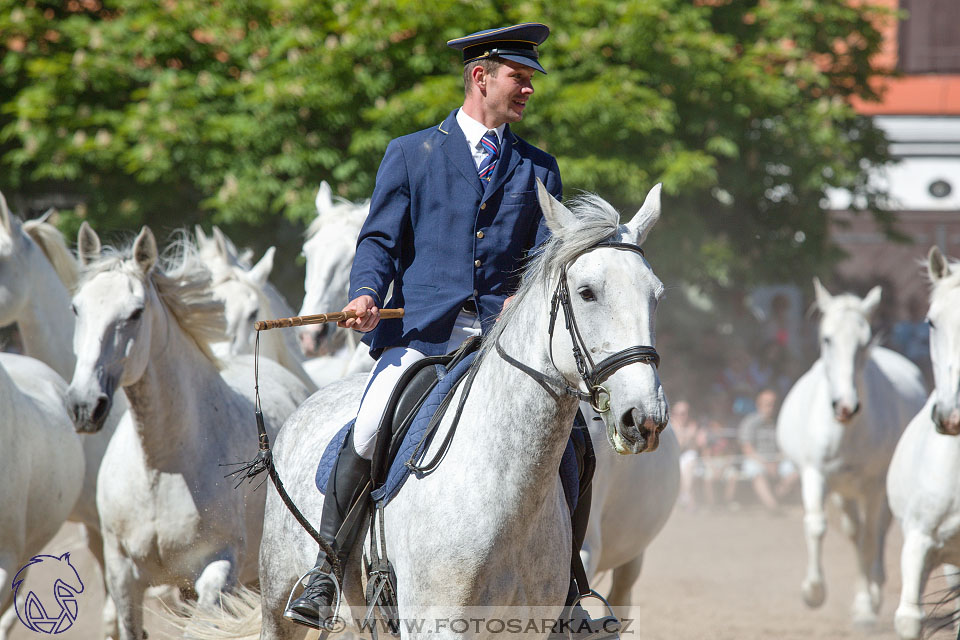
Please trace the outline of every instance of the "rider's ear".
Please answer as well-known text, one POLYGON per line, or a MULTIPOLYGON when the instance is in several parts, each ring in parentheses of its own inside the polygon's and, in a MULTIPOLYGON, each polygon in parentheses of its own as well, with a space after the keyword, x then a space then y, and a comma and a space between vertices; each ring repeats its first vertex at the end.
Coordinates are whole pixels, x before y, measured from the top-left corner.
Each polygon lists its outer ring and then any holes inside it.
POLYGON ((950 269, 948 262, 941 252, 938 246, 934 245, 929 251, 928 256, 928 272, 931 282, 935 282, 949 275, 950 269))
POLYGON ((77 247, 77 256, 79 261, 82 265, 86 265, 98 259, 101 253, 101 242, 98 236, 88 222, 84 221, 81 226, 78 232, 77 247))
POLYGON ((865 315, 870 316, 875 311, 881 300, 882 290, 881 286, 877 285, 871 289, 862 301, 862 309, 865 315))
POLYGON ((155 237, 149 227, 144 226, 141 230, 136 239, 133 246, 133 257, 135 261, 145 274, 149 272, 157 262, 158 256, 158 251, 155 237))
POLYGON ((662 183, 658 183, 649 191, 641 208, 626 225, 631 232, 633 237, 633 241, 638 245, 642 245, 647 236, 652 228, 660 218, 661 210, 661 197, 662 183))
POLYGON ((540 179, 537 177, 536 181, 539 202, 549 229, 554 233, 558 233, 562 229, 568 226, 573 226, 576 222, 576 217, 559 201, 550 194, 540 179))
POLYGON ((832 298, 832 296, 821 283, 818 277, 814 277, 813 281, 817 306, 823 311, 832 298))

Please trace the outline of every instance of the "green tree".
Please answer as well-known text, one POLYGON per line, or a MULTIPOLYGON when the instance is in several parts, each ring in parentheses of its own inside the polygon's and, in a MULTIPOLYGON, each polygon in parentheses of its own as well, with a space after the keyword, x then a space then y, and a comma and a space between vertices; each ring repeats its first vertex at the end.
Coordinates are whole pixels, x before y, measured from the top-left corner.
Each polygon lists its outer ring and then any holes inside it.
POLYGON ((388 139, 438 122, 463 98, 457 53, 445 47, 445 40, 490 25, 542 20, 554 29, 541 54, 549 75, 536 78, 536 96, 517 132, 558 157, 568 197, 580 190, 596 191, 631 215, 655 181, 665 183, 665 217, 651 241, 650 253, 665 281, 691 283, 712 295, 762 282, 803 279, 832 260, 821 203, 828 187, 850 188, 873 207, 879 195, 868 192, 864 166, 888 161, 883 135, 849 106, 850 97, 875 98, 867 81, 879 71, 870 63, 882 40, 875 24, 889 15, 868 5, 820 0, 585 0, 576 3, 409 0, 56 0, 0 0, 0 188, 22 201, 56 191, 73 203, 62 224, 71 233, 84 217, 106 232, 149 224, 162 229, 201 222, 222 224, 241 243, 295 245, 303 222, 311 217, 316 186, 325 178, 346 198, 368 197, 388 139))

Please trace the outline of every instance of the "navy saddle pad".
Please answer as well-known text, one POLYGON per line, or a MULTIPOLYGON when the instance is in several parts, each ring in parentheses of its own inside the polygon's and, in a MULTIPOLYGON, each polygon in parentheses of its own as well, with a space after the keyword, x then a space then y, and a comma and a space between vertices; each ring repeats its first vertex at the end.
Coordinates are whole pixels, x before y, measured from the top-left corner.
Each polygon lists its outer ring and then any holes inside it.
MULTIPOLYGON (((391 463, 384 484, 371 493, 373 501, 387 504, 398 492, 412 472, 405 464, 414 452, 433 416, 445 396, 468 370, 476 355, 475 351, 445 373, 424 402, 407 432, 395 458, 391 463)), ((579 471, 573 443, 573 437, 590 437, 585 431, 579 432, 574 431, 566 446, 560 465, 560 477, 568 506, 572 512, 576 505, 579 491, 579 471)), ((350 421, 339 430, 323 452, 316 472, 315 483, 320 492, 324 493, 335 460, 354 421, 350 421)), ((420 452, 420 458, 428 447, 423 445, 420 452)), ((455 411, 457 407, 451 406, 447 411, 455 411)), ((418 459, 415 463, 420 464, 424 460, 418 459)))

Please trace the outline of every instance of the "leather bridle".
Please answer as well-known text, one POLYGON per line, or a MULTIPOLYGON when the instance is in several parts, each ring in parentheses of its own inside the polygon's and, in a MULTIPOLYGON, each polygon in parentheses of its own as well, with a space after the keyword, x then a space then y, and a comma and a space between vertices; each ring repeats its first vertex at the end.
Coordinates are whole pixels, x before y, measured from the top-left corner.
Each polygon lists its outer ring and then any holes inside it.
POLYGON ((549 354, 551 363, 556 369, 553 353, 553 335, 559 310, 563 310, 566 328, 571 337, 573 356, 579 373, 588 391, 584 392, 568 384, 562 377, 557 378, 531 368, 508 355, 497 340, 495 347, 500 357, 532 378, 545 389, 556 401, 560 395, 553 390, 558 388, 561 394, 572 396, 587 402, 599 413, 606 413, 610 407, 610 393, 602 384, 618 370, 631 364, 642 363, 659 367, 660 357, 653 346, 642 345, 634 346, 619 351, 597 363, 591 358, 589 349, 582 338, 573 310, 567 279, 567 268, 583 255, 600 248, 608 248, 635 252, 644 257, 644 251, 635 244, 606 240, 589 247, 572 258, 562 266, 551 302, 549 329, 549 354))

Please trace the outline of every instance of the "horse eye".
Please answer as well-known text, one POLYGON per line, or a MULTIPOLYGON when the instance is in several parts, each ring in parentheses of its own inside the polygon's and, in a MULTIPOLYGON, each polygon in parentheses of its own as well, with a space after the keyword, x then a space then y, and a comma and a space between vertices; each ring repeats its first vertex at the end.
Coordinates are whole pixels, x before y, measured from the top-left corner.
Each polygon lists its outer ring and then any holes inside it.
POLYGON ((143 308, 138 308, 140 309, 136 309, 133 313, 132 312, 128 319, 130 321, 136 321, 140 319, 143 313, 143 308))
POLYGON ((75 304, 71 304, 71 310, 74 316, 78 315, 78 311, 76 306, 75 304))
POLYGON ((578 290, 578 292, 582 300, 587 301, 592 301, 597 300, 592 290, 588 287, 585 287, 578 290))
POLYGON ((925 322, 926 322, 929 327, 930 330, 933 330, 935 327, 934 323, 930 318, 926 318, 925 322))
POLYGON ((822 342, 825 343, 823 344, 829 346, 831 343, 831 338, 827 336, 822 338, 822 342))
POLYGON ((254 310, 248 315, 248 319, 251 323, 255 321, 258 314, 258 310, 254 310))

